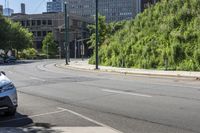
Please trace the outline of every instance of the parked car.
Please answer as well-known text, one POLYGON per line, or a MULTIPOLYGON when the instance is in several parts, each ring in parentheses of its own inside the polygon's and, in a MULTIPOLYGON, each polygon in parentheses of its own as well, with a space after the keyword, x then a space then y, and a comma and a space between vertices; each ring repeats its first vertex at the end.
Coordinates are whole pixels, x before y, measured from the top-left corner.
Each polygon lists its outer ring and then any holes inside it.
POLYGON ((16 61, 16 57, 12 56, 7 56, 6 58, 5 56, 4 62, 7 63, 15 63, 16 61))
POLYGON ((12 82, 6 77, 5 72, 2 72, 1 70, 0 75, 0 110, 1 114, 3 112, 5 115, 10 116, 15 115, 16 111, 18 105, 17 94, 16 88, 12 82))

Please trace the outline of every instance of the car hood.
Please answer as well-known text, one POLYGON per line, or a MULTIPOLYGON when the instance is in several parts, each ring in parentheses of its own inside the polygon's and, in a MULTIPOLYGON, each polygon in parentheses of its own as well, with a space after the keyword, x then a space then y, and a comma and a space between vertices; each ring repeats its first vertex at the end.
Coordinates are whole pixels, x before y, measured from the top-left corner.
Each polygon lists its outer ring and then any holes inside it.
POLYGON ((1 87, 7 84, 11 83, 11 82, 5 75, 1 74, 0 75, 0 87, 1 87))

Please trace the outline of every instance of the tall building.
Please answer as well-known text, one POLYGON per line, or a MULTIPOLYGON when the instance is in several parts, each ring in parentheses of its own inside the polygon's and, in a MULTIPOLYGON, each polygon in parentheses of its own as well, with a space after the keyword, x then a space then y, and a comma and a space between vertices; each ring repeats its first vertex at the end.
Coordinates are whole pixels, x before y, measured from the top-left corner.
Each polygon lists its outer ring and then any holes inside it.
POLYGON ((23 3, 21 3, 21 12, 22 14, 26 14, 25 8, 25 4, 23 3))
MULTIPOLYGON (((135 17, 138 13, 143 11, 148 5, 150 3, 154 3, 159 0, 99 0, 99 12, 101 15, 106 16, 106 21, 109 22, 125 20, 131 19, 135 17)), ((84 17, 90 18, 95 16, 95 9, 96 3, 95 5, 96 0, 66 0, 67 2, 67 6, 68 12, 72 13, 73 14, 77 14, 84 17)), ((47 12, 59 12, 63 11, 63 0, 53 0, 52 2, 48 2, 47 5, 47 12)))
POLYGON ((6 16, 11 16, 14 12, 14 10, 10 8, 4 8, 3 11, 3 15, 6 16))
MULTIPOLYGON (((136 14, 136 4, 135 0, 99 0, 99 13, 104 16, 106 16, 106 20, 107 22, 124 20, 133 18, 136 14)), ((95 14, 95 1, 97 0, 67 0, 67 7, 69 12, 73 14, 77 14, 87 18, 90 17, 90 18, 94 16, 95 14)), ((63 0, 54 0, 51 2, 47 2, 47 12, 59 12, 63 11, 63 0)))
POLYGON ((4 6, 0 5, 0 14, 3 14, 3 7, 4 6))
POLYGON ((63 0, 52 0, 51 2, 47 2, 47 12, 62 12, 63 10, 63 0))

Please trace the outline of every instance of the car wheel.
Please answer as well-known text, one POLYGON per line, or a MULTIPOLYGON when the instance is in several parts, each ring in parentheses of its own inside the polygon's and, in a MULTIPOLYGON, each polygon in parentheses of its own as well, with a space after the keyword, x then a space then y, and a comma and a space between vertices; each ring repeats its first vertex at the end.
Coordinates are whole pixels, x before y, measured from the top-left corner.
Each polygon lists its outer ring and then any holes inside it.
POLYGON ((8 116, 14 116, 16 112, 16 108, 15 107, 13 108, 9 108, 8 111, 5 112, 5 115, 8 116))

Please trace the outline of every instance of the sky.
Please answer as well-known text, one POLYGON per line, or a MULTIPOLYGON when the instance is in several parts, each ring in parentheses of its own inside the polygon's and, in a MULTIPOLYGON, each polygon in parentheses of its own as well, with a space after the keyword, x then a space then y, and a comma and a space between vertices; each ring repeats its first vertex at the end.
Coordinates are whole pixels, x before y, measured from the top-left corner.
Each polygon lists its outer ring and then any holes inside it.
MULTIPOLYGON (((25 3, 26 5, 26 13, 29 14, 34 14, 39 13, 46 12, 46 2, 50 0, 6 0, 9 1, 9 8, 14 9, 14 12, 17 13, 21 12, 20 5, 21 3, 25 3)), ((0 5, 3 5, 5 8, 5 0, 0 0, 0 5)))

